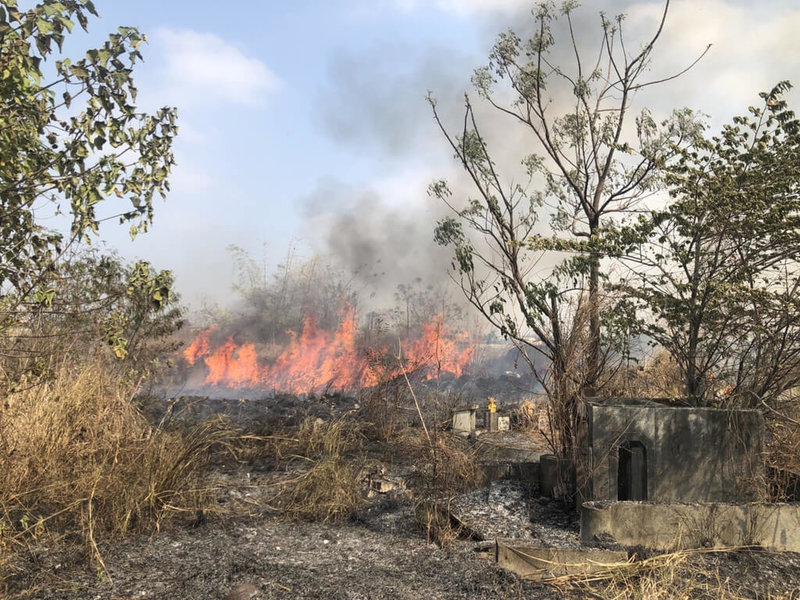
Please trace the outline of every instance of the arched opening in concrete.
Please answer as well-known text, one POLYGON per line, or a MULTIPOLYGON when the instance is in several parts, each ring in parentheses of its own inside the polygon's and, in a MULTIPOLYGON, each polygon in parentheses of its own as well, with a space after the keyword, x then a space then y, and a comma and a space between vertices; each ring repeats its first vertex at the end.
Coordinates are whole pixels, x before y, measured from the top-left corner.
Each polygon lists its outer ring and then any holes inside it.
POLYGON ((648 496, 647 483, 647 452, 643 443, 638 441, 626 441, 619 446, 617 488, 619 501, 646 501, 648 496))

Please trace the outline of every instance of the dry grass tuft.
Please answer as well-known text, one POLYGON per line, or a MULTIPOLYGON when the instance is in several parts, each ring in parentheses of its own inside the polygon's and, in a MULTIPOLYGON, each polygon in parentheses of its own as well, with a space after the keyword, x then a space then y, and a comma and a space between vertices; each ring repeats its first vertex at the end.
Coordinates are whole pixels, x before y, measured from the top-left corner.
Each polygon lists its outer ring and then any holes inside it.
POLYGON ((410 454, 415 457, 417 468, 415 477, 417 488, 428 495, 439 496, 454 496, 475 488, 479 481, 479 477, 475 451, 469 443, 458 436, 445 432, 433 432, 429 441, 421 436, 421 432, 415 431, 416 435, 410 435, 407 439, 407 447, 410 454))
POLYGON ((273 445, 276 458, 291 464, 298 464, 304 469, 300 475, 283 483, 276 502, 283 513, 291 518, 316 521, 340 520, 351 516, 364 505, 361 477, 363 437, 360 424, 348 416, 331 422, 309 418, 302 422, 294 436, 276 438, 273 445))
POLYGON ((335 521, 345 519, 356 513, 364 505, 364 499, 359 468, 340 457, 328 456, 314 463, 308 470, 298 477, 285 484, 278 501, 285 514, 291 518, 312 521, 335 521))
POLYGON ((231 444, 232 434, 218 422, 208 423, 186 432, 154 430, 132 404, 133 387, 112 376, 99 363, 75 369, 63 368, 52 380, 5 398, 5 407, 0 413, 0 458, 4 467, 0 473, 0 550, 17 551, 31 544, 42 543, 66 536, 81 538, 93 557, 102 563, 97 544, 102 539, 118 538, 130 532, 158 530, 169 518, 185 514, 196 515, 206 502, 208 490, 203 489, 202 479, 212 447, 231 444))
POLYGON ((629 397, 678 398, 682 397, 684 392, 681 386, 682 378, 677 365, 665 351, 659 351, 654 355, 646 358, 635 364, 627 364, 614 371, 609 379, 603 382, 602 395, 610 397, 629 397))
POLYGON ((514 429, 518 431, 538 431, 540 427, 540 423, 542 412, 542 408, 538 406, 533 402, 529 400, 524 400, 512 411, 511 418, 514 429))
POLYGON ((278 458, 283 459, 300 458, 304 460, 317 460, 325 458, 338 457, 359 453, 362 449, 363 439, 360 424, 348 416, 332 421, 326 421, 320 418, 306 418, 291 437, 277 438, 275 442, 275 451, 278 458))

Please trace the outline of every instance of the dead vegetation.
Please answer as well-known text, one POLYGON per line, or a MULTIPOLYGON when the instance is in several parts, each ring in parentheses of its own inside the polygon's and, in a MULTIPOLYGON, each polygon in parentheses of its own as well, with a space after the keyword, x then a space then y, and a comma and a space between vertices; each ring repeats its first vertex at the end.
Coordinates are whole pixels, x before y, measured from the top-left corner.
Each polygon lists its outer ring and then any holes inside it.
POLYGON ((774 501, 782 502, 789 501, 797 501, 800 497, 800 408, 797 403, 797 399, 792 393, 788 393, 785 397, 773 402, 774 407, 766 415, 767 434, 766 455, 769 497, 774 501))
MULTIPOLYGON (((120 539, 134 532, 153 532, 177 521, 196 520, 199 514, 216 519, 228 518, 222 510, 209 506, 209 498, 218 493, 209 482, 208 469, 224 455, 229 464, 259 465, 275 476, 263 512, 296 522, 340 523, 359 518, 376 503, 368 497, 369 485, 365 476, 377 467, 403 470, 407 487, 399 497, 413 511, 423 539, 442 547, 475 534, 470 527, 454 518, 451 503, 459 495, 480 485, 474 445, 450 433, 437 418, 454 401, 431 393, 418 397, 419 412, 401 388, 386 396, 376 396, 337 405, 336 417, 318 416, 310 399, 284 418, 265 422, 263 430, 240 432, 218 420, 207 420, 199 425, 152 426, 131 401, 132 386, 105 372, 98 364, 79 369, 64 369, 48 383, 8 396, 0 424, 0 451, 7 468, 0 472, 0 577, 7 579, 21 576, 14 553, 31 555, 60 541, 78 542, 101 572, 105 572, 101 542, 120 539), (428 420, 423 429, 419 415, 428 420)), ((583 580, 560 578, 549 584, 568 593, 565 597, 591 597, 603 599, 720 598, 736 599, 756 596, 737 587, 736 579, 690 552, 653 556, 583 580)), ((526 403, 518 408, 514 421, 531 433, 540 430, 542 413, 526 403)), ((782 461, 798 456, 791 452, 798 428, 786 421, 784 429, 777 428, 774 438, 785 451, 782 461)), ((793 596, 776 593, 765 598, 788 600, 793 596)), ((318 399, 319 406, 341 401, 337 399, 318 399)))
MULTIPOLYGON (((3 498, 3 558, 8 560, 13 550, 31 555, 34 549, 60 537, 79 537, 91 554, 94 541, 117 539, 133 531, 152 531, 185 514, 193 519, 210 492, 204 469, 225 450, 225 463, 263 469, 267 490, 261 512, 250 512, 247 522, 266 530, 276 522, 295 521, 290 527, 346 527, 368 517, 375 523, 377 507, 404 504, 410 526, 414 517, 421 530, 415 537, 459 553, 465 547, 453 543, 473 535, 471 528, 453 517, 450 504, 457 495, 478 485, 478 470, 472 444, 438 427, 424 428, 406 420, 410 408, 398 402, 398 425, 386 440, 360 410, 343 410, 333 419, 314 415, 313 400, 305 401, 303 410, 259 432, 238 433, 211 420, 201 427, 160 430, 149 425, 130 403, 129 390, 88 371, 58 378, 48 389, 8 398, 15 429, 4 422, 2 437, 4 456, 27 455, 14 472, 2 474, 5 491, 30 481, 29 494, 14 499, 9 492, 3 498), (370 499, 364 475, 379 467, 406 473, 407 489, 397 496, 370 499), (32 457, 39 457, 41 471, 71 473, 74 495, 54 500, 57 485, 50 482, 50 496, 42 495, 47 483, 32 457), (31 430, 25 450, 21 445, 23 426, 31 430), (37 515, 52 516, 39 522, 37 515), (76 466, 72 472, 62 462, 76 466)), ((658 600, 662 598, 766 598, 788 600, 794 597, 784 592, 758 595, 740 587, 739 580, 709 558, 717 554, 702 551, 652 556, 585 579, 556 578, 545 587, 514 583, 518 595, 497 597, 544 597, 658 600)), ((212 508, 204 513, 217 522, 233 515, 212 508)), ((23 563, 14 560, 0 567, 7 578, 23 563)), ((530 427, 538 427, 537 417, 524 406, 519 418, 528 415, 530 427)))
POLYGON ((274 445, 275 458, 287 468, 293 468, 299 473, 281 482, 275 501, 280 511, 289 518, 316 521, 340 520, 349 517, 362 507, 365 500, 362 490, 361 475, 363 461, 363 438, 360 425, 349 414, 337 420, 329 422, 320 419, 306 418, 293 435, 275 438, 274 445))
POLYGON ((477 487, 479 480, 476 457, 473 448, 463 440, 449 433, 436 431, 428 438, 419 434, 407 436, 406 448, 410 456, 414 457, 417 467, 414 472, 413 479, 415 514, 428 542, 434 542, 442 546, 448 545, 463 535, 470 535, 464 524, 453 518, 451 504, 458 495, 477 487))
POLYGON ((72 369, 64 366, 53 379, 6 397, 0 420, 0 455, 4 469, 0 470, 0 555, 8 561, 4 568, 0 559, 0 581, 10 575, 9 554, 30 551, 40 545, 53 546, 60 540, 79 541, 102 569, 103 560, 97 546, 103 540, 122 538, 132 532, 155 531, 176 517, 196 518, 209 496, 204 476, 212 451, 231 446, 234 434, 219 421, 211 421, 185 431, 154 429, 132 404, 133 387, 106 373, 101 362, 72 369))
POLYGON ((371 475, 385 471, 387 467, 401 470, 409 485, 402 493, 414 503, 419 522, 428 539, 443 545, 458 537, 460 524, 451 521, 448 505, 456 496, 477 486, 479 481, 475 452, 469 443, 447 431, 443 413, 449 414, 453 398, 431 392, 412 397, 410 384, 400 386, 395 382, 386 382, 359 399, 362 406, 333 419, 307 416, 294 426, 295 419, 289 418, 282 424, 272 423, 262 435, 248 436, 239 455, 251 463, 267 461, 275 471, 283 472, 270 503, 273 511, 284 517, 306 521, 339 521, 356 516, 366 507, 371 475))
MULTIPOLYGON (((374 392, 367 399, 362 412, 351 411, 332 421, 307 416, 296 428, 284 428, 260 439, 264 442, 261 458, 269 458, 276 468, 287 473, 278 486, 273 502, 280 514, 289 518, 311 521, 336 521, 355 516, 365 507, 370 470, 384 471, 384 463, 398 464, 408 472, 409 487, 420 523, 430 541, 445 545, 459 536, 458 524, 452 522, 447 508, 454 497, 478 485, 478 473, 475 454, 470 444, 437 426, 426 428, 411 423, 416 412, 406 404, 409 398, 394 394, 380 399, 374 392)), ((441 411, 431 394, 423 399, 425 411, 418 414, 433 416, 441 411)))
POLYGON ((601 600, 743 600, 753 598, 762 598, 770 600, 796 600, 798 591, 760 590, 751 589, 744 585, 728 571, 730 565, 719 559, 739 559, 746 563, 750 559, 757 559, 759 551, 755 549, 740 548, 684 550, 655 555, 639 560, 634 556, 629 562, 586 576, 564 576, 551 579, 548 584, 566 591, 577 591, 586 597, 601 600))
POLYGON ((603 384, 602 393, 604 397, 650 398, 678 398, 682 397, 681 376, 678 366, 666 351, 660 351, 651 356, 647 357, 635 362, 624 363, 614 370, 603 384))

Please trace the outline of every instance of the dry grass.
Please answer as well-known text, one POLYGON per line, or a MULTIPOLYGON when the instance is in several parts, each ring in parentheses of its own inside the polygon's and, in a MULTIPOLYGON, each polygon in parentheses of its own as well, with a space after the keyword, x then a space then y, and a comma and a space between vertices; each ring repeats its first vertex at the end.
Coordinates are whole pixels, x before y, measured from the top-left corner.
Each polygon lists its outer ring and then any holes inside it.
POLYGON ((776 409, 766 414, 767 440, 766 460, 768 467, 768 479, 770 499, 774 501, 796 501, 800 496, 800 402, 795 394, 789 394, 776 401, 770 402, 776 409))
POLYGON ((417 385, 418 391, 411 388, 411 380, 407 381, 403 378, 398 378, 379 385, 367 391, 361 399, 363 407, 361 412, 365 425, 365 433, 369 439, 383 443, 392 443, 398 436, 402 436, 407 428, 414 425, 419 426, 421 418, 427 426, 433 429, 446 428, 452 421, 452 410, 463 403, 463 399, 457 394, 436 389, 436 383, 429 381, 417 385))
POLYGON ((540 424, 542 412, 542 408, 529 400, 524 400, 512 410, 511 417, 512 424, 515 430, 526 432, 534 431, 538 432, 540 428, 540 424))
MULTIPOLYGON (((392 423, 375 439, 375 423, 357 419, 355 415, 350 414, 333 421, 308 418, 294 431, 285 431, 264 439, 270 455, 293 475, 281 484, 279 492, 273 501, 282 514, 294 519, 327 521, 347 518, 357 513, 365 504, 364 474, 367 461, 364 443, 369 440, 380 442, 387 456, 397 458, 414 466, 415 474, 410 484, 414 491, 417 513, 430 539, 444 544, 458 535, 458 524, 452 523, 446 508, 455 495, 477 486, 478 474, 474 453, 469 444, 457 436, 406 425, 407 415, 395 417, 386 413, 384 424, 392 423)), ((407 410, 394 405, 391 398, 381 404, 387 413, 407 410)))
POLYGON ((277 504, 283 514, 291 518, 316 521, 340 520, 350 516, 363 506, 364 498, 361 479, 362 447, 363 437, 360 425, 349 416, 331 422, 309 418, 303 421, 294 435, 276 437, 272 439, 273 450, 277 459, 289 464, 299 465, 302 471, 299 475, 283 483, 276 499, 277 504))
POLYGON ((362 413, 365 426, 365 433, 369 439, 383 443, 389 443, 399 435, 410 423, 410 417, 412 413, 408 410, 409 400, 406 390, 396 379, 392 381, 385 382, 369 390, 362 399, 363 407, 362 413))
POLYGON ((457 495, 477 487, 480 479, 474 450, 469 444, 459 437, 444 432, 433 432, 430 438, 424 437, 420 431, 409 431, 406 436, 404 443, 406 455, 413 456, 417 467, 413 483, 415 492, 415 512, 419 523, 425 532, 428 542, 434 542, 444 547, 466 533, 464 525, 453 518, 450 509, 450 504, 457 495))
POLYGON ((335 521, 348 518, 364 505, 364 497, 360 475, 361 469, 340 457, 330 456, 315 462, 308 470, 298 477, 285 484, 279 498, 279 504, 283 512, 291 518, 312 521, 335 521))
POLYGON ((213 446, 230 444, 233 434, 218 423, 208 423, 184 432, 154 430, 132 404, 133 387, 112 376, 98 363, 76 369, 62 368, 52 380, 5 398, 5 407, 0 413, 0 458, 4 467, 0 473, 0 552, 17 552, 32 544, 51 542, 62 537, 82 539, 93 558, 103 563, 97 546, 101 540, 118 538, 130 532, 158 530, 170 518, 187 514, 194 517, 206 502, 208 490, 204 489, 203 476, 213 446))
MULTIPOLYGON (((653 556, 644 560, 632 561, 586 576, 562 576, 549 581, 550 585, 567 590, 579 590, 589 598, 604 600, 745 600, 753 597, 753 592, 745 589, 721 576, 718 569, 709 567, 701 555, 714 553, 743 551, 742 547, 727 549, 705 549, 685 550, 653 556)), ((755 596, 767 600, 795 600, 796 594, 762 593, 755 596)))
POLYGON ((647 357, 637 364, 623 365, 612 373, 611 377, 604 382, 601 390, 602 395, 610 397, 655 398, 679 398, 683 396, 682 379, 678 366, 665 351, 660 351, 651 356, 647 357))

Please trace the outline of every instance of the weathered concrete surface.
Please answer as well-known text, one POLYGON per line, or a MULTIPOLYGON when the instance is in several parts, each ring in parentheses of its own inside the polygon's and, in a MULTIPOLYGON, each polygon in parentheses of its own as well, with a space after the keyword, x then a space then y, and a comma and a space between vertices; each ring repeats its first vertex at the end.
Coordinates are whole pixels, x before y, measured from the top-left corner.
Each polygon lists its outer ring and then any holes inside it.
POLYGON ((584 499, 597 501, 642 500, 658 502, 722 502, 737 503, 764 500, 763 417, 758 411, 743 410, 738 411, 704 408, 671 407, 644 400, 622 400, 610 399, 588 403, 587 408, 587 426, 584 442, 587 452, 578 477, 584 499))
POLYGON ((479 480, 483 486, 487 485, 491 482, 505 479, 518 480, 524 482, 529 485, 532 485, 539 481, 539 463, 534 461, 528 462, 501 462, 479 462, 477 466, 479 474, 479 480))
POLYGON ((542 453, 525 435, 501 433, 486 433, 480 436, 475 446, 475 451, 482 482, 485 484, 491 481, 503 479, 514 479, 522 481, 531 486, 538 486, 539 480, 539 463, 542 453))
POLYGON ((563 460, 559 460, 555 455, 549 454, 545 454, 540 458, 539 476, 540 494, 547 497, 561 498, 567 495, 572 486, 575 475, 574 466, 563 460))
POLYGON ((523 463, 538 462, 543 453, 522 436, 512 436, 505 434, 486 433, 479 438, 475 448, 478 460, 485 462, 498 462, 523 463))
POLYGON ((453 412, 453 417, 452 430, 456 433, 470 434, 476 430, 476 417, 477 407, 472 407, 453 412))
POLYGON ((497 540, 496 542, 496 561, 502 567, 512 571, 524 578, 532 580, 539 580, 566 575, 593 573, 627 562, 627 552, 595 549, 572 549, 548 548, 532 545, 522 544, 517 540, 497 540))
POLYGON ((669 550, 708 547, 760 546, 768 550, 800 552, 800 504, 780 504, 762 503, 740 504, 667 504, 636 502, 587 502, 581 506, 581 539, 584 543, 611 537, 623 546, 642 546, 656 550, 669 550))

